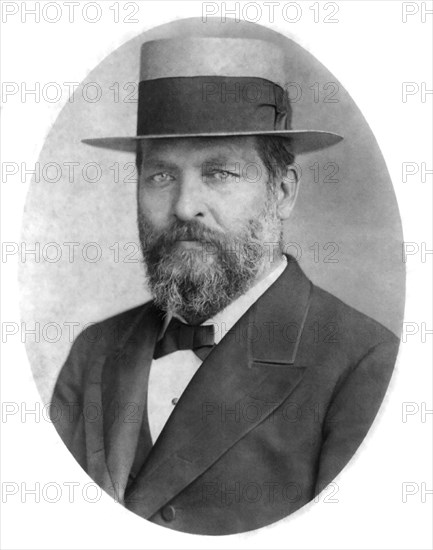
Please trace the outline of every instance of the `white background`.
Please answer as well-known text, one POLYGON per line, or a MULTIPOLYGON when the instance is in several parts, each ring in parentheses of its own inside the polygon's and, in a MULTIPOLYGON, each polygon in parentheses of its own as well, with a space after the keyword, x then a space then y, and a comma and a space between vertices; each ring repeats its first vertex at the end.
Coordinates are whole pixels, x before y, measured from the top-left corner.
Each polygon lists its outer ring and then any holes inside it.
MULTIPOLYGON (((112 502, 105 493, 90 503, 96 492, 88 477, 80 469, 48 422, 35 386, 23 344, 15 337, 2 344, 2 389, 1 450, 2 510, 1 525, 2 549, 60 548, 71 549, 203 548, 378 549, 431 549, 432 494, 424 493, 431 489, 432 414, 421 414, 432 407, 431 360, 431 335, 421 335, 421 323, 431 330, 431 256, 418 253, 407 258, 406 329, 419 330, 402 343, 396 369, 384 404, 358 455, 336 480, 338 491, 331 497, 325 494, 290 517, 256 532, 227 537, 190 536, 150 524, 112 502), (21 416, 26 407, 36 409, 36 415, 21 416), (413 494, 403 498, 403 486, 408 483, 413 494), (68 485, 76 483, 74 497, 70 499, 68 485), (403 418, 403 409, 413 413, 403 418), (25 493, 33 487, 37 494, 25 493)), ((319 59, 338 78, 366 117, 379 143, 393 180, 402 218, 405 241, 432 248, 432 175, 421 178, 421 163, 432 169, 431 147, 432 94, 423 99, 419 92, 402 101, 402 82, 411 82, 432 89, 431 31, 432 15, 422 14, 422 7, 432 9, 432 2, 411 2, 407 9, 418 12, 402 21, 403 1, 339 1, 338 24, 322 23, 325 10, 316 24, 311 2, 297 1, 303 15, 297 23, 288 23, 280 16, 284 1, 275 6, 275 22, 269 22, 268 8, 263 6, 261 19, 255 21, 292 37, 319 59), (420 170, 403 184, 401 167, 404 162, 418 163, 420 170)), ((101 21, 91 24, 82 19, 82 1, 71 24, 66 7, 60 2, 62 17, 58 23, 34 22, 34 15, 22 22, 22 2, 16 3, 19 11, 2 24, 2 81, 22 83, 79 82, 113 49, 150 27, 184 17, 201 17, 202 2, 138 1, 137 23, 113 23, 114 13, 110 8, 115 1, 99 1, 102 12, 101 21)), ((35 102, 32 96, 22 103, 18 95, 2 99, 2 161, 35 164, 47 133, 68 98, 65 93, 59 103, 35 102)), ((28 186, 15 177, 2 182, 2 242, 20 242, 21 219, 28 186)), ((2 261, 2 322, 20 322, 16 256, 2 261)), ((127 13, 119 2, 121 19, 127 13)), ((223 4, 214 2, 220 16, 223 4)), ((235 9, 235 2, 226 2, 227 8, 235 9)), ((253 8, 247 14, 251 19, 256 13, 253 8)), ((25 2, 31 8, 36 2, 25 2)), ((320 2, 321 11, 327 2, 320 2)))

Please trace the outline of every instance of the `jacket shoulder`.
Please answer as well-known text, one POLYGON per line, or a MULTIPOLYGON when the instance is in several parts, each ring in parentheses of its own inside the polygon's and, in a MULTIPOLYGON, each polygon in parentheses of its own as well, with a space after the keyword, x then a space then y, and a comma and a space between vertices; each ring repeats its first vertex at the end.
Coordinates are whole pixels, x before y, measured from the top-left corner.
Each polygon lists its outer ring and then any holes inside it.
POLYGON ((317 286, 313 286, 311 304, 308 317, 309 323, 315 325, 322 336, 332 332, 335 337, 335 342, 340 349, 345 349, 349 355, 355 358, 366 353, 373 348, 384 343, 398 350, 399 339, 394 333, 379 322, 344 302, 332 294, 317 286))
POLYGON ((55 391, 62 385, 72 385, 76 387, 81 387, 89 367, 101 358, 110 354, 115 351, 131 331, 147 312, 153 302, 149 302, 130 309, 93 324, 81 332, 74 341, 67 358, 63 366, 57 379, 55 391))
MULTIPOLYGON (((102 320, 91 325, 79 334, 74 344, 78 347, 93 348, 99 352, 106 348, 116 348, 136 325, 136 324, 146 313, 154 302, 150 301, 102 320)), ((87 349, 88 353, 92 349, 87 349)))

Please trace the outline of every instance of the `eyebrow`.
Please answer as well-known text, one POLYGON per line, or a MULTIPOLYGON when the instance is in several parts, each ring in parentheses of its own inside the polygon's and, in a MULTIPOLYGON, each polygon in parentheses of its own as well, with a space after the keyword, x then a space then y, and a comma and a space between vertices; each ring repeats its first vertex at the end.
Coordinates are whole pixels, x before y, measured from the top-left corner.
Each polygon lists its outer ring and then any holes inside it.
MULTIPOLYGON (((224 155, 210 157, 205 159, 202 163, 196 164, 195 168, 214 167, 223 167, 227 168, 231 167, 235 168, 237 164, 242 163, 241 159, 224 155)), ((143 169, 161 169, 178 170, 179 166, 175 163, 159 158, 150 158, 146 159, 143 159, 143 169)))
POLYGON ((143 159, 143 161, 142 165, 144 169, 164 169, 177 170, 178 166, 174 163, 158 159, 154 159, 146 160, 148 159, 143 159))
POLYGON ((202 164, 202 166, 208 166, 206 165, 217 166, 224 166, 231 165, 240 164, 240 159, 223 155, 215 157, 211 157, 205 160, 202 164))

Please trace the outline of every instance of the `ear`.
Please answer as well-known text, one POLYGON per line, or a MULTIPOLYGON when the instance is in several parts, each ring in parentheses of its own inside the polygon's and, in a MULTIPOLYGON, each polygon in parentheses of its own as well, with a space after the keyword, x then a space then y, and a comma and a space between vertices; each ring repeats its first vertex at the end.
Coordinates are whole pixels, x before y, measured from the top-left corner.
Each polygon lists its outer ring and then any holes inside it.
POLYGON ((284 174, 281 174, 276 182, 276 191, 278 199, 277 206, 279 216, 282 221, 289 218, 296 201, 298 193, 300 176, 300 170, 296 163, 295 163, 288 166, 284 174))

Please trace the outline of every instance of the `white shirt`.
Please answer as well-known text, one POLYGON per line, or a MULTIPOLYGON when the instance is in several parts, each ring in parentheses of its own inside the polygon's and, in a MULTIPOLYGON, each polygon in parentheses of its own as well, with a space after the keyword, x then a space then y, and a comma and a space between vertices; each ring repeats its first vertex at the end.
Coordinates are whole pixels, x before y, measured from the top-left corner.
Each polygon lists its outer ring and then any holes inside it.
MULTIPOLYGON (((147 407, 149 425, 153 444, 155 442, 172 412, 178 400, 203 361, 191 350, 180 350, 153 360, 151 365, 149 377, 147 407)), ((213 317, 205 321, 203 325, 213 324, 215 333, 215 344, 219 343, 241 317, 276 280, 283 272, 287 264, 286 256, 282 256, 284 260, 263 279, 257 283, 246 292, 213 317)), ((172 316, 167 316, 164 325, 163 330, 164 332, 172 316)))

